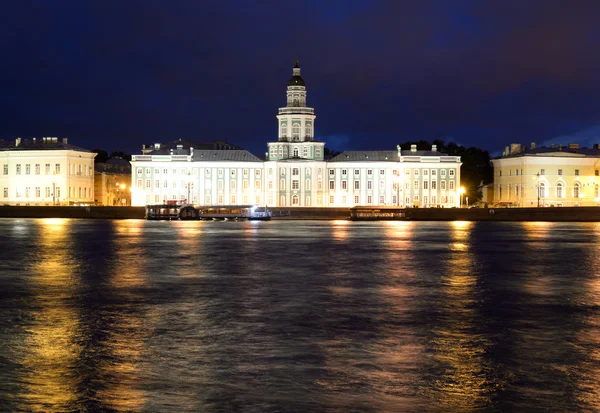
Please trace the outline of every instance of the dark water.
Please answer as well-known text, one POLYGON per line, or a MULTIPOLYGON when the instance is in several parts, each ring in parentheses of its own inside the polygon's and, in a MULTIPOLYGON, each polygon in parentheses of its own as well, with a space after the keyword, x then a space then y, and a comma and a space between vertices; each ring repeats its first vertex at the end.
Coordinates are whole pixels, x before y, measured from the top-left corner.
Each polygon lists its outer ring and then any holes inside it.
POLYGON ((387 222, 369 223, 296 221, 250 222, 171 222, 1 219, 0 232, 0 411, 42 412, 468 412, 600 411, 600 224, 563 223, 465 223, 387 222))

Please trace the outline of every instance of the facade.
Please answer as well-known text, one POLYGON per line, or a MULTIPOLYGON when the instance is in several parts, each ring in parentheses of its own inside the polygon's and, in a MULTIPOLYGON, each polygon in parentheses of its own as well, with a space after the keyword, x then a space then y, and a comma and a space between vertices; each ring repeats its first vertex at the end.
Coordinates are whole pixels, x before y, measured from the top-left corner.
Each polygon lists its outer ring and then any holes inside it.
POLYGON ((0 141, 0 165, 2 169, 0 173, 1 203, 5 205, 67 205, 90 204, 94 202, 94 158, 96 154, 84 149, 68 144, 66 137, 61 140, 55 137, 45 137, 40 139, 24 140, 20 138, 10 142, 0 141))
POLYGON ((131 166, 128 161, 120 157, 114 157, 103 163, 95 164, 94 183, 94 188, 95 204, 105 206, 131 206, 131 166))
POLYGON ((460 181, 460 157, 448 156, 437 151, 434 145, 430 151, 417 151, 415 146, 409 151, 394 150, 388 151, 347 151, 329 160, 324 159, 324 143, 314 140, 315 118, 314 108, 307 107, 307 90, 297 60, 286 90, 286 106, 279 109, 277 117, 278 141, 269 142, 265 160, 261 160, 247 151, 227 144, 209 145, 180 140, 166 145, 158 144, 143 147, 141 155, 132 155, 132 205, 140 206, 176 200, 202 205, 220 205, 253 204, 282 207, 350 207, 358 205, 419 206, 458 206, 460 181))
POLYGON ((597 206, 600 201, 599 193, 600 177, 600 148, 597 144, 592 148, 580 148, 578 144, 571 144, 537 148, 533 142, 528 148, 518 144, 513 144, 505 150, 501 157, 492 160, 494 167, 493 204, 524 207, 551 206, 597 206))

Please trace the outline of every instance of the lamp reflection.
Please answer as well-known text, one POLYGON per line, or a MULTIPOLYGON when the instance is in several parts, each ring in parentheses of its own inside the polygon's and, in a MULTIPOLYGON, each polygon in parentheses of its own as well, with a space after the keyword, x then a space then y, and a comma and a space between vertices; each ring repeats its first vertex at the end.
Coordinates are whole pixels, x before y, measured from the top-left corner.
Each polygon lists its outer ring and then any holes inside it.
POLYGON ((55 411, 71 411, 78 401, 78 377, 71 372, 76 368, 83 346, 79 339, 81 334, 80 315, 74 302, 78 294, 79 286, 75 279, 79 264, 70 256, 72 247, 69 237, 71 221, 63 219, 40 220, 39 236, 36 246, 39 252, 38 259, 31 265, 33 301, 36 309, 31 314, 32 321, 28 327, 29 335, 25 343, 26 352, 22 361, 25 384, 22 399, 27 405, 23 407, 24 411, 40 412, 55 411))
POLYGON ((490 344, 488 338, 477 331, 477 326, 482 324, 476 305, 478 299, 477 280, 473 270, 476 264, 473 254, 470 250, 470 240, 473 224, 468 222, 453 222, 451 230, 451 251, 448 256, 441 280, 443 284, 439 305, 440 317, 439 324, 433 328, 433 358, 442 374, 432 379, 430 396, 449 411, 469 411, 489 406, 496 385, 488 381, 484 358, 486 349, 490 344))

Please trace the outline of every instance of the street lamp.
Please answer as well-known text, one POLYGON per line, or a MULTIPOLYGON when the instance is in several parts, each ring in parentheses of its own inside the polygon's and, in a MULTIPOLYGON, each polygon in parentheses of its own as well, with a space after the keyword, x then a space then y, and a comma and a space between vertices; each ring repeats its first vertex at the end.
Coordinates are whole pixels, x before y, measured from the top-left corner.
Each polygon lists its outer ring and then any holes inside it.
POLYGON ((463 193, 464 195, 465 191, 464 187, 460 187, 459 189, 460 201, 460 208, 464 207, 463 206, 463 201, 462 203, 463 197, 463 193))

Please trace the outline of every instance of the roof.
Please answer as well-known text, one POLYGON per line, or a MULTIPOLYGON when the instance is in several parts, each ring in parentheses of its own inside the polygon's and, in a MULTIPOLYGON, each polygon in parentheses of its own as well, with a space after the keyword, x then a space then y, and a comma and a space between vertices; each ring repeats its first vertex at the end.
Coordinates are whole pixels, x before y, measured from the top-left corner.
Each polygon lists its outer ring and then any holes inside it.
POLYGON ((42 138, 22 139, 17 147, 16 141, 20 138, 16 140, 7 141, 3 140, 0 140, 0 151, 16 151, 39 150, 73 150, 75 151, 91 153, 92 151, 66 143, 64 141, 57 138, 48 138, 46 139, 42 138))
POLYGON ((305 82, 301 76, 300 71, 299 61, 300 60, 296 59, 294 68, 293 69, 293 74, 288 83, 288 86, 306 86, 305 82))
POLYGON ((193 157, 193 161, 234 161, 257 162, 264 162, 257 157, 246 150, 194 150, 193 157))
POLYGON ((541 156, 564 157, 600 157, 600 149, 596 148, 589 148, 585 147, 581 148, 570 148, 566 147, 556 148, 557 147, 552 148, 543 146, 532 149, 527 147, 519 152, 512 154, 495 158, 496 159, 514 158, 526 156, 541 156))
POLYGON ((143 151, 144 154, 153 155, 189 155, 189 149, 194 147, 194 150, 240 150, 244 149, 236 145, 221 141, 214 141, 206 143, 184 139, 180 139, 164 144, 160 142, 158 149, 155 149, 155 145, 145 145, 143 151))
POLYGON ((338 162, 361 161, 365 161, 374 162, 378 161, 387 162, 399 162, 398 153, 396 150, 389 150, 387 151, 345 151, 338 155, 330 159, 328 162, 338 162))

